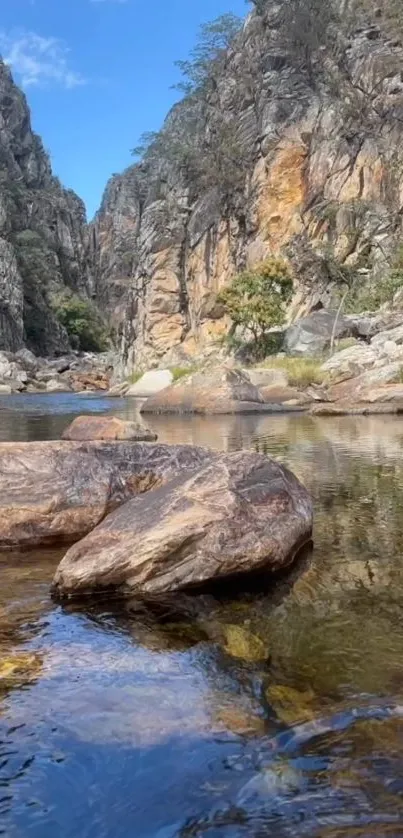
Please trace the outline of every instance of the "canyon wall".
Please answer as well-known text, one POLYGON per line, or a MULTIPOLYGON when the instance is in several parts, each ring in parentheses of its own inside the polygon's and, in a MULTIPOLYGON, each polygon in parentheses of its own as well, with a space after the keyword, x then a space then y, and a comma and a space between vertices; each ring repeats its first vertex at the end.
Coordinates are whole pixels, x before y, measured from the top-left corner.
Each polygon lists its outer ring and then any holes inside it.
MULTIPOLYGON (((242 186, 233 200, 223 199, 213 181, 201 188, 163 153, 145 156, 143 160, 110 180, 91 232, 91 248, 98 300, 111 317, 125 370, 194 356, 227 333, 228 325, 215 295, 237 270, 253 265, 266 256, 281 254, 292 263, 296 278, 296 291, 289 317, 329 302, 349 266, 354 266, 363 282, 370 276, 381 280, 396 255, 401 240, 403 119, 402 42, 378 10, 372 15, 353 20, 342 32, 338 23, 327 29, 325 42, 317 44, 305 61, 288 40, 280 21, 281 5, 266 0, 250 15, 228 54, 204 109, 204 124, 198 129, 211 134, 217 112, 244 152, 245 170, 242 186)), ((168 125, 176 122, 178 135, 186 124, 183 102, 168 115, 168 125)))

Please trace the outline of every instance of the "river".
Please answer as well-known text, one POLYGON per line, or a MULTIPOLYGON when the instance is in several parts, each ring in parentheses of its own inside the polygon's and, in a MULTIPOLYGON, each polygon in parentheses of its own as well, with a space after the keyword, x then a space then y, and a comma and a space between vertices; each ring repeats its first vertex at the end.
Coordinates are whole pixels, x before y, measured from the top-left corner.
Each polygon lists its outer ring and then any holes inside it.
MULTIPOLYGON (((323 419, 294 414, 258 417, 177 418, 147 417, 162 442, 200 444, 229 451, 241 448, 264 451, 288 464, 310 489, 315 503, 314 549, 272 587, 239 595, 234 599, 200 597, 156 616, 135 605, 102 600, 62 607, 49 598, 49 584, 62 552, 55 550, 0 554, 0 834, 9 838, 264 838, 333 838, 403 836, 403 421, 398 417, 349 417, 323 419)), ((0 440, 55 439, 75 414, 102 411, 128 418, 136 417, 136 401, 61 395, 0 397, 0 440)))

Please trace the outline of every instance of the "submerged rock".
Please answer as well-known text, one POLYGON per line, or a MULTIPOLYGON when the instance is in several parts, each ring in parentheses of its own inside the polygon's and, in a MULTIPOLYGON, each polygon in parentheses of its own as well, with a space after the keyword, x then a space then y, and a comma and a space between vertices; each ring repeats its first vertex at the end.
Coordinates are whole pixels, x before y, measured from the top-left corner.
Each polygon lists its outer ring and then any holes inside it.
POLYGON ((185 446, 151 445, 143 443, 46 441, 48 442, 0 443, 0 549, 20 546, 31 547, 40 544, 77 541, 97 525, 109 512, 135 495, 162 484, 174 476, 199 467, 214 457, 213 453, 200 448, 185 446))
POLYGON ((89 416, 84 415, 76 417, 73 421, 65 430, 62 435, 63 440, 73 440, 77 441, 94 440, 148 441, 152 442, 157 440, 157 435, 145 426, 129 421, 125 421, 116 417, 102 416, 89 416))
POLYGON ((148 399, 141 409, 141 413, 177 413, 222 414, 260 412, 268 409, 265 405, 264 400, 257 387, 253 384, 245 371, 223 367, 209 372, 195 373, 186 379, 165 389, 148 399))
POLYGON ((312 528, 312 505, 307 491, 289 470, 266 456, 244 452, 217 456, 190 475, 179 469, 172 480, 140 497, 134 498, 113 513, 84 539, 69 550, 59 566, 54 581, 56 591, 63 596, 86 594, 105 588, 129 595, 153 595, 202 586, 237 575, 264 570, 275 571, 291 563, 300 547, 310 539, 312 528))
POLYGON ((40 672, 42 667, 42 657, 38 654, 23 652, 19 653, 12 653, 2 657, 0 661, 0 693, 4 690, 15 688, 34 681, 40 672))

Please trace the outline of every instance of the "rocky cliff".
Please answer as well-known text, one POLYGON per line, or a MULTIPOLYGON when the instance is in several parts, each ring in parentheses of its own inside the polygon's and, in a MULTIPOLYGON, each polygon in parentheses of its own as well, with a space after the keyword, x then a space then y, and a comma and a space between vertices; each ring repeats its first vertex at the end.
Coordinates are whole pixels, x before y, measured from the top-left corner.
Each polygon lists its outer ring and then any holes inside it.
POLYGON ((31 129, 29 109, 24 95, 14 83, 9 70, 0 59, 0 349, 14 351, 25 345, 40 354, 57 354, 70 348, 67 333, 52 311, 52 300, 67 288, 87 295, 92 292, 91 272, 89 267, 85 211, 83 203, 72 191, 63 189, 57 178, 53 176, 48 157, 39 138, 31 129))
POLYGON ((377 8, 364 0, 336 0, 334 8, 317 0, 292 0, 281 4, 268 0, 255 0, 255 8, 216 71, 214 67, 203 95, 192 93, 169 115, 166 124, 140 164, 111 179, 90 235, 98 299, 113 317, 126 368, 158 362, 167 357, 191 356, 222 336, 228 327, 215 295, 235 271, 270 254, 281 254, 291 261, 298 281, 291 315, 325 304, 335 292, 338 297, 351 267, 362 282, 382 280, 396 256, 401 238, 403 183, 403 135, 402 28, 392 0, 377 8))

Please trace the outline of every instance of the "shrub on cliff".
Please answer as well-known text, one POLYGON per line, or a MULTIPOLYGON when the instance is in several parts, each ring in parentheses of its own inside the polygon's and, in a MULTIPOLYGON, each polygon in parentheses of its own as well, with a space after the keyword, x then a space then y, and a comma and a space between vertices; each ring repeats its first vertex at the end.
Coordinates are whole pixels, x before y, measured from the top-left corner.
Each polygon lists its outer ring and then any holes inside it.
POLYGON ((218 302, 221 303, 235 326, 240 326, 252 333, 257 352, 263 355, 267 343, 269 328, 283 324, 285 319, 286 307, 291 298, 293 287, 293 280, 287 264, 281 259, 269 258, 254 268, 243 272, 235 276, 228 287, 222 290, 218 296, 218 302))
POLYGON ((73 293, 65 293, 53 298, 53 308, 57 318, 67 331, 73 348, 83 351, 90 351, 99 352, 104 351, 108 348, 109 342, 107 330, 96 309, 90 301, 81 298, 73 293))

